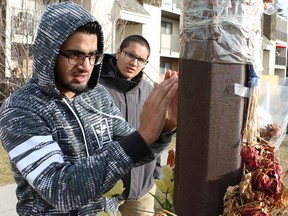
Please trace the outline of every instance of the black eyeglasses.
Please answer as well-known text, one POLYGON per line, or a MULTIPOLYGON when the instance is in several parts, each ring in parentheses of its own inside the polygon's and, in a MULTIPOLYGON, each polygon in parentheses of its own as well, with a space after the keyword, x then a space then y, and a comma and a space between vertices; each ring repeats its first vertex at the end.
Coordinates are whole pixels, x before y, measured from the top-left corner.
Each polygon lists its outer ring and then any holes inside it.
POLYGON ((86 58, 88 58, 91 65, 97 65, 101 63, 103 59, 103 54, 102 54, 98 52, 97 51, 88 55, 86 55, 80 52, 68 52, 66 53, 60 50, 59 53, 61 55, 67 58, 68 59, 68 63, 72 65, 82 65, 84 62, 86 58))
POLYGON ((137 59, 137 64, 139 67, 144 66, 148 63, 148 60, 145 59, 141 57, 136 55, 136 54, 123 50, 120 50, 124 52, 126 59, 130 61, 135 61, 133 60, 137 59))

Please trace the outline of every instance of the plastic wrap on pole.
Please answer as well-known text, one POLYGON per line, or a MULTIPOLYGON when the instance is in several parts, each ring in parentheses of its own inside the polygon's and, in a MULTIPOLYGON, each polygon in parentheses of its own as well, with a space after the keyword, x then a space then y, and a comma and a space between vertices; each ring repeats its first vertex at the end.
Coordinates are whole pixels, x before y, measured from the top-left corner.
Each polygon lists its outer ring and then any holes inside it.
POLYGON ((181 0, 181 6, 182 14, 180 22, 180 58, 187 59, 191 59, 215 63, 253 63, 258 72, 261 68, 261 47, 262 43, 261 36, 261 17, 264 9, 263 4, 263 0, 211 0, 207 1, 199 0, 181 0))

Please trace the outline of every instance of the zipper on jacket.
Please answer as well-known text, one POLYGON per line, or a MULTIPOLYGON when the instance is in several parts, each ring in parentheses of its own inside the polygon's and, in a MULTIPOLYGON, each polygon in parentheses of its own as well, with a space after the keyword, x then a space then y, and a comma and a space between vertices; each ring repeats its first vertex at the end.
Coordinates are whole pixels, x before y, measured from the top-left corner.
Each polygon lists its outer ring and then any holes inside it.
POLYGON ((125 118, 127 122, 129 122, 128 115, 128 109, 127 98, 127 94, 125 91, 124 95, 126 107, 125 106, 125 110, 126 114, 125 112, 125 118))
POLYGON ((87 142, 86 143, 86 138, 83 126, 80 121, 80 120, 74 110, 71 106, 64 97, 63 100, 68 107, 71 111, 75 117, 79 125, 83 136, 84 142, 85 147, 87 156, 90 156, 88 149, 87 142))

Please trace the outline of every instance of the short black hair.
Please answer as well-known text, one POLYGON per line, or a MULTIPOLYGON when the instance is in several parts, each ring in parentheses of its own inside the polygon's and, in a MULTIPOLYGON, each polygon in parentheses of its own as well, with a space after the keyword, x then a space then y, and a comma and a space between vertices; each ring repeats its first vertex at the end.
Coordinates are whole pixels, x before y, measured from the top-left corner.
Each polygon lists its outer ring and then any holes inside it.
POLYGON ((102 29, 101 25, 97 22, 89 22, 84 25, 79 27, 74 31, 76 32, 80 32, 90 34, 96 34, 98 38, 98 47, 97 51, 101 53, 103 53, 103 45, 101 45, 103 42, 103 36, 102 29))
POLYGON ((146 58, 149 58, 150 54, 150 46, 148 42, 143 36, 139 35, 131 35, 127 37, 122 41, 122 42, 119 48, 121 50, 122 50, 128 46, 129 46, 130 42, 133 42, 138 43, 144 46, 148 49, 148 57, 146 58))
POLYGON ((96 34, 100 32, 102 30, 101 27, 98 22, 89 22, 84 25, 79 27, 74 31, 76 32, 80 32, 92 34, 96 34))

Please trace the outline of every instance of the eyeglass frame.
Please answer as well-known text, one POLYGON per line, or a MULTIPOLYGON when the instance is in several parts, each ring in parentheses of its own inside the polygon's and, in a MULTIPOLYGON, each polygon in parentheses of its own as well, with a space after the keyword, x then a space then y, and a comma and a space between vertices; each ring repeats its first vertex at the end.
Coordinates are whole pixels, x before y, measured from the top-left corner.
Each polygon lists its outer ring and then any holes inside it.
POLYGON ((144 67, 149 62, 148 60, 141 57, 131 52, 129 52, 123 49, 119 50, 122 52, 124 52, 125 56, 126 59, 130 61, 135 61, 133 60, 137 59, 137 63, 138 67, 144 67), (131 58, 127 56, 129 54, 131 56, 133 56, 133 58, 131 58), (139 62, 142 61, 143 61, 143 63, 139 62))
POLYGON ((90 54, 86 55, 83 53, 78 51, 70 52, 67 53, 61 50, 59 50, 59 54, 67 58, 68 59, 68 63, 75 66, 82 65, 86 59, 87 58, 88 58, 90 65, 97 65, 101 64, 102 61, 104 57, 105 56, 97 51, 96 51, 90 54), (70 61, 74 59, 71 59, 71 55, 72 57, 73 55, 77 57, 78 58, 82 56, 82 60, 75 64, 72 64, 70 61), (95 61, 94 63, 91 63, 91 57, 95 56, 95 61), (98 61, 96 61, 97 58, 96 58, 98 55, 99 57, 98 61))

